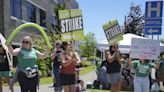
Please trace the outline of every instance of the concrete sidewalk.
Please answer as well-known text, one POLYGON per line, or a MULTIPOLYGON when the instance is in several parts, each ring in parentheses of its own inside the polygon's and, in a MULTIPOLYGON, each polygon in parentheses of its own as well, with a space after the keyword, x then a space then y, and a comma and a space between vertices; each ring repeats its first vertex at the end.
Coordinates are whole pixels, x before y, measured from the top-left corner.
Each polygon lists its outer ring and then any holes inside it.
POLYGON ((95 71, 93 71, 84 75, 80 76, 80 79, 84 81, 84 84, 86 88, 87 81, 88 82, 93 82, 91 83, 95 82, 93 81, 97 79, 97 75, 95 71))
MULTIPOLYGON (((52 84, 43 84, 42 86, 41 84, 38 90, 38 92, 54 92, 54 87, 53 89, 52 84)), ((20 87, 21 86, 14 86, 14 92, 21 92, 20 87)), ((3 88, 3 92, 10 92, 9 89, 9 87, 8 86, 4 86, 3 88)))
MULTIPOLYGON (((94 80, 97 79, 97 76, 95 71, 93 71, 84 75, 80 76, 80 79, 84 81, 84 84, 86 88, 86 83, 88 82, 92 82, 92 84, 94 80)), ((54 92, 54 87, 53 89, 52 84, 42 84, 44 85, 40 85, 38 92, 54 92)), ((14 86, 14 92, 21 92, 20 87, 21 86, 14 86)), ((10 92, 9 89, 9 87, 7 86, 3 86, 3 92, 10 92)))

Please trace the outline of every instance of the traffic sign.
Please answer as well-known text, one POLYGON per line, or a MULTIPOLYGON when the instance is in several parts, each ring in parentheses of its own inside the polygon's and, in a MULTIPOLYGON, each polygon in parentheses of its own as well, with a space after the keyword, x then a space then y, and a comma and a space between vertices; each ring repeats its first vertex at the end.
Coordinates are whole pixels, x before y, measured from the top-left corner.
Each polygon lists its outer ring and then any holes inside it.
POLYGON ((144 30, 145 29, 144 31, 145 35, 161 35, 162 18, 163 3, 163 1, 148 1, 150 2, 146 2, 146 6, 145 17, 145 24, 144 28, 145 26, 144 30))

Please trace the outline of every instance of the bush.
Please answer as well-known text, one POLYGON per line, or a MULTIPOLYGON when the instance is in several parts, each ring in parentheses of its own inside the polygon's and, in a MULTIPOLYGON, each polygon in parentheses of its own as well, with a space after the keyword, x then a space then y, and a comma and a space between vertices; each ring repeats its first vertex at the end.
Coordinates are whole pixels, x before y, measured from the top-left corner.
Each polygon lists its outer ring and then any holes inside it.
POLYGON ((85 60, 80 63, 82 63, 82 67, 87 67, 92 65, 92 62, 91 61, 87 61, 85 60))
POLYGON ((94 61, 94 59, 100 61, 102 59, 100 57, 92 56, 91 55, 88 59, 88 61, 94 61))
POLYGON ((88 59, 88 61, 92 61, 97 57, 93 56, 90 56, 88 59))

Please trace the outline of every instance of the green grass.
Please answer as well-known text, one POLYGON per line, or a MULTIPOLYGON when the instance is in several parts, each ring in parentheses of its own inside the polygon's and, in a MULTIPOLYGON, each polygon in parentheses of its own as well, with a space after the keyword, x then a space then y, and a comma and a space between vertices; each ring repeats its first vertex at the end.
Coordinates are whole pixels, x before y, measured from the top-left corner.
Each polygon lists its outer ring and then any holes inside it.
POLYGON ((40 79, 40 84, 52 84, 53 82, 53 77, 45 77, 40 79))
POLYGON ((82 68, 81 72, 80 70, 80 75, 83 75, 92 71, 96 69, 96 66, 91 66, 87 67, 82 68))
MULTIPOLYGON (((111 92, 108 90, 104 90, 92 89, 87 89, 87 92, 111 92)), ((118 91, 121 92, 134 92, 132 91, 118 91)))

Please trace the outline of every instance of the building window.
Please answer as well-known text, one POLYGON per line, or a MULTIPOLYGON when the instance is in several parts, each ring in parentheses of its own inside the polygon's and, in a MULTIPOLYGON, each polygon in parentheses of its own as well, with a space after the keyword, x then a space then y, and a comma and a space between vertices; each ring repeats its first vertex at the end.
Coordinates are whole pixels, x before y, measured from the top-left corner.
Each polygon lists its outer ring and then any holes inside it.
POLYGON ((27 1, 26 3, 27 15, 27 21, 36 23, 36 7, 34 5, 27 1))
POLYGON ((40 26, 46 27, 46 12, 44 10, 40 9, 40 26))
POLYGON ((19 19, 22 19, 22 0, 10 0, 10 9, 11 13, 10 11, 11 15, 12 16, 13 16, 19 19))
POLYGON ((57 20, 56 16, 52 15, 51 16, 51 28, 54 32, 55 31, 55 27, 57 24, 57 20))

